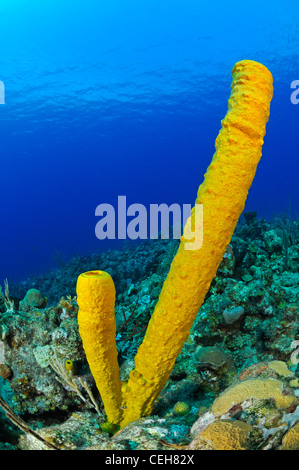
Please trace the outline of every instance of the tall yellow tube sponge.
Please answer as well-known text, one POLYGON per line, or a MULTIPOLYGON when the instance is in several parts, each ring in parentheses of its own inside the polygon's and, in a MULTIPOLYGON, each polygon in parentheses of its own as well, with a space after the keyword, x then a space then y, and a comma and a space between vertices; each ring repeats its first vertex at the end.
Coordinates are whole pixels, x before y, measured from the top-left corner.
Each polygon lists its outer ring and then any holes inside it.
POLYGON ((101 271, 91 271, 82 274, 78 277, 77 286, 77 300, 79 307, 78 317, 79 331, 90 368, 103 402, 108 421, 113 424, 119 424, 122 415, 119 370, 115 338, 116 326, 114 309, 115 305, 115 289, 113 281, 111 277, 108 273, 101 271))
POLYGON ((216 150, 203 182, 198 191, 196 203, 203 205, 203 243, 200 249, 190 249, 189 231, 202 229, 195 216, 194 207, 184 230, 180 245, 162 289, 159 299, 147 329, 143 342, 139 348, 135 358, 135 368, 131 373, 123 396, 125 408, 123 418, 120 424, 123 427, 142 416, 150 414, 155 400, 164 386, 173 368, 176 359, 188 335, 189 331, 203 301, 229 243, 239 217, 243 210, 249 189, 252 183, 261 154, 273 91, 271 74, 266 67, 256 62, 246 60, 237 63, 233 69, 233 78, 227 114, 222 122, 222 127, 216 140, 216 150))
POLYGON ((177 357, 186 339, 228 245, 239 217, 244 208, 248 192, 254 177, 261 153, 273 90, 271 73, 262 64, 245 60, 237 63, 233 69, 233 78, 227 114, 222 122, 222 127, 216 140, 216 150, 203 182, 198 191, 196 203, 186 224, 178 251, 173 261, 142 343, 135 357, 135 368, 130 374, 128 382, 121 390, 115 340, 115 324, 114 313, 115 289, 111 276, 101 271, 92 271, 79 276, 77 286, 77 295, 79 307, 79 330, 90 367, 101 395, 109 422, 123 427, 142 416, 150 414, 155 400, 164 386, 171 372, 177 357), (194 241, 190 240, 190 233, 201 232, 203 228, 203 241, 202 246, 194 246, 194 241), (196 217, 197 206, 203 204, 203 227, 201 219, 196 217))

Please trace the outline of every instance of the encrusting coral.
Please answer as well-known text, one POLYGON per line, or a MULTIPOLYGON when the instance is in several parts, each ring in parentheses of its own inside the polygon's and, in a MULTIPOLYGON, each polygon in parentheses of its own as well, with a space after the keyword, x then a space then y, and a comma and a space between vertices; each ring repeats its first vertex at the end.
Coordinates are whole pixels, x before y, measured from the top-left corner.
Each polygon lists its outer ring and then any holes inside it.
POLYGON ((282 442, 282 446, 283 450, 299 450, 299 423, 292 428, 288 431, 284 437, 282 442))
POLYGON ((216 140, 216 150, 203 182, 198 191, 196 203, 186 224, 178 251, 172 262, 170 270, 150 321, 143 341, 135 357, 135 369, 131 371, 128 383, 123 386, 121 394, 118 375, 117 354, 114 336, 114 302, 112 280, 107 281, 108 274, 101 271, 81 274, 78 279, 77 297, 79 308, 79 328, 87 358, 103 400, 108 419, 123 427, 142 416, 150 414, 156 399, 165 385, 213 279, 234 231, 238 219, 241 214, 262 153, 262 148, 272 95, 272 76, 266 67, 256 62, 246 60, 236 63, 233 69, 233 79, 227 113, 222 123, 222 127, 216 140), (204 216, 204 234, 202 246, 195 250, 189 236, 202 230, 202 221, 197 216, 196 207, 203 204, 204 216), (96 316, 103 315, 102 323, 96 316))
POLYGON ((287 393, 281 381, 271 378, 264 379, 260 378, 253 378, 240 383, 228 389, 216 399, 212 406, 212 410, 215 416, 220 416, 225 414, 234 406, 248 399, 274 399, 276 405, 283 408, 287 408, 293 404, 295 400, 295 396, 291 390, 287 393))

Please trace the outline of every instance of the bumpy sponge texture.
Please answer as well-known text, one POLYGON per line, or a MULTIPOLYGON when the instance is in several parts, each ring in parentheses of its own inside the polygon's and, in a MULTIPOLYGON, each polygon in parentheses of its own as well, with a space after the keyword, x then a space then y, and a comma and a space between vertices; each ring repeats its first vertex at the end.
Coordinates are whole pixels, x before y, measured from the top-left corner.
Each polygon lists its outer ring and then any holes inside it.
POLYGON ((203 204, 203 243, 201 248, 196 250, 188 248, 190 231, 202 229, 201 222, 196 219, 194 206, 185 228, 178 251, 173 261, 142 343, 135 358, 135 369, 131 373, 124 395, 126 405, 122 427, 140 417, 151 413, 154 402, 167 380, 207 292, 228 245, 239 217, 243 210, 249 189, 253 180, 262 151, 263 140, 273 91, 271 74, 266 67, 258 63, 245 60, 236 64, 233 69, 233 78, 227 114, 222 122, 222 127, 216 140, 216 150, 203 182, 198 191, 196 203, 203 204))
POLYGON ((122 416, 121 403, 121 386, 119 376, 119 369, 117 357, 117 351, 115 339, 116 326, 114 309, 115 305, 115 287, 112 278, 108 273, 101 271, 90 271, 80 275, 77 282, 77 300, 79 307, 78 317, 79 331, 90 368, 103 402, 108 421, 113 424, 118 424, 122 416))

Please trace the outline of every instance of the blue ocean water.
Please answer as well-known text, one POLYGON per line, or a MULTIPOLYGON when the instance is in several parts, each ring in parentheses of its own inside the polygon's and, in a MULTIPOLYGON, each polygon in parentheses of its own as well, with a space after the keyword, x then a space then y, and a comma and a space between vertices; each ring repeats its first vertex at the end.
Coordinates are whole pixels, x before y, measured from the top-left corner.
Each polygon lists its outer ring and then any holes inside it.
MULTIPOLYGON (((299 79, 298 41, 299 33, 299 3, 295 0, 236 2, 186 0, 182 1, 88 0, 84 2, 60 0, 44 1, 0 0, 0 79, 5 87, 5 104, 0 105, 1 170, 0 177, 1 220, 0 243, 0 279, 19 280, 33 273, 42 273, 53 267, 59 258, 88 254, 105 249, 108 244, 95 237, 95 207, 102 203, 117 204, 118 195, 126 195, 128 204, 193 203, 200 183, 214 153, 214 143, 227 109, 233 64, 242 59, 256 60, 268 67, 274 77, 274 93, 262 158, 246 204, 246 210, 257 210, 258 216, 267 218, 282 212, 298 216, 299 105, 291 103, 292 82, 299 79)), ((109 246, 115 248, 119 243, 111 241, 109 246)))

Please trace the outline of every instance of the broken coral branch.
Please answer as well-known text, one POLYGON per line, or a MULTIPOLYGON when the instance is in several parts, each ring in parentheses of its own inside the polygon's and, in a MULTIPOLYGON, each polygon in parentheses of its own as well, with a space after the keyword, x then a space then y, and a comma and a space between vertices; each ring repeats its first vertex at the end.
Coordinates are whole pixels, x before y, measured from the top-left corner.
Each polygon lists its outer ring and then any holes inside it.
POLYGON ((5 414, 9 420, 19 428, 23 432, 31 435, 41 442, 47 447, 50 449, 55 450, 61 450, 53 444, 49 442, 37 433, 32 429, 18 416, 15 413, 3 399, 0 395, 0 407, 4 410, 5 414))

